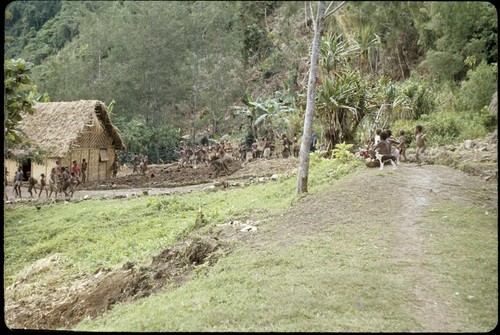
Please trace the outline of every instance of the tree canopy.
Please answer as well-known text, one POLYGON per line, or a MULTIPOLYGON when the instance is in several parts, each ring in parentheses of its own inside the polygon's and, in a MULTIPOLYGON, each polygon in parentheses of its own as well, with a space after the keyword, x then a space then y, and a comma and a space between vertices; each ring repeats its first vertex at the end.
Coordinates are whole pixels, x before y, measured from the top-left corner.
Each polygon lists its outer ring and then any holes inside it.
MULTIPOLYGON (((311 39, 314 34, 308 2, 254 1, 58 1, 13 1, 6 8, 5 39, 5 59, 11 61, 21 59, 29 64, 30 78, 40 92, 48 94, 53 101, 70 101, 82 99, 97 99, 108 103, 115 100, 114 116, 122 132, 130 122, 144 124, 144 135, 174 128, 176 136, 190 135, 191 141, 232 135, 235 140, 245 140, 247 130, 239 126, 247 121, 243 114, 235 115, 233 106, 245 107, 241 100, 245 97, 274 106, 284 101, 277 93, 293 98, 293 112, 288 115, 288 131, 302 129, 301 116, 306 106, 311 39)), ((385 104, 393 118, 416 118, 434 113, 441 87, 450 88, 455 97, 453 105, 458 110, 478 111, 496 91, 497 59, 497 9, 489 2, 387 2, 346 2, 342 9, 324 18, 316 97, 316 123, 321 129, 323 141, 333 148, 338 142, 354 140, 359 129, 385 104), (458 99, 459 94, 472 98, 468 102, 458 99), (481 87, 471 84, 482 78, 481 87)), ((326 2, 329 11, 341 2, 326 2)))

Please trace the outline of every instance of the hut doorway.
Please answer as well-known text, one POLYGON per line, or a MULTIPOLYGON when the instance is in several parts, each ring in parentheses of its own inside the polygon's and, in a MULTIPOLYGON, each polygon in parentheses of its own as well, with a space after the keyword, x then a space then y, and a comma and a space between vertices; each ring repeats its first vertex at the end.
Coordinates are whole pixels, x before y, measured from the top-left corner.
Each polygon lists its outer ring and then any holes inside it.
POLYGON ((26 181, 28 180, 27 173, 29 171, 31 171, 31 159, 25 159, 27 160, 23 160, 22 165, 22 169, 24 177, 24 181, 26 181))

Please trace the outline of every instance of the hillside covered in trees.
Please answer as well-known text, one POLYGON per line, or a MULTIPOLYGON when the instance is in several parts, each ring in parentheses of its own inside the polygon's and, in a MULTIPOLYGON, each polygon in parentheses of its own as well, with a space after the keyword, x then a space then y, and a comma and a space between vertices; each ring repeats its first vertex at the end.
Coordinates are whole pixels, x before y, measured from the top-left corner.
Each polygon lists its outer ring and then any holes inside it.
MULTIPOLYGON (((277 133, 301 134, 306 98, 312 31, 309 2, 256 1, 15 1, 5 8, 5 59, 22 59, 32 64, 31 79, 39 93, 44 93, 51 101, 100 100, 113 107, 111 117, 119 129, 128 149, 124 155, 127 159, 134 153, 148 154, 153 163, 177 160, 176 150, 182 137, 194 143, 211 139, 228 139, 237 143, 256 137, 276 137, 277 133)), ((377 114, 381 123, 410 133, 417 122, 424 125, 432 145, 481 136, 496 129, 496 107, 488 108, 497 89, 498 20, 495 6, 487 2, 439 2, 407 1, 383 2, 326 2, 328 9, 341 5, 339 10, 324 19, 316 91, 316 108, 313 128, 325 148, 330 149, 342 142, 361 144, 370 136, 377 114)))

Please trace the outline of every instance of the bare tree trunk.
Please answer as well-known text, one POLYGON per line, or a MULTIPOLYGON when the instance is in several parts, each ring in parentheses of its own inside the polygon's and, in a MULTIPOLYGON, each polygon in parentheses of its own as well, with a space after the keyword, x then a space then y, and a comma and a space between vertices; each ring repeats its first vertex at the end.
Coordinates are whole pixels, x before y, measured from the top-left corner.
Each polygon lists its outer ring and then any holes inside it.
POLYGON ((318 1, 318 8, 316 17, 313 21, 314 34, 311 55, 311 62, 309 74, 307 94, 306 112, 304 119, 304 128, 300 151, 299 158, 299 165, 296 192, 298 194, 307 192, 308 175, 309 165, 309 155, 315 104, 315 94, 317 70, 317 66, 320 49, 322 20, 324 12, 324 1, 318 1))

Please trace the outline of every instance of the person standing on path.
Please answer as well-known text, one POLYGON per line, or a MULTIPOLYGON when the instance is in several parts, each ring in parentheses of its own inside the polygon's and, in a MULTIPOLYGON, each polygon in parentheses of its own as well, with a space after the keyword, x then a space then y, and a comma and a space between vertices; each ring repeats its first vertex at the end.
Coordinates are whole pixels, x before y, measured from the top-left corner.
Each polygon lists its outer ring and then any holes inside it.
POLYGON ((24 177, 24 174, 21 166, 19 166, 14 178, 14 187, 15 197, 17 197, 21 198, 21 188, 24 177))
POLYGON ((399 148, 400 157, 404 157, 404 158, 405 163, 407 159, 406 156, 406 151, 405 136, 405 132, 404 130, 400 130, 399 135, 399 143, 398 150, 399 148))
POLYGON ((423 154, 426 148, 424 137, 427 135, 422 132, 423 128, 420 124, 415 127, 415 135, 417 148, 416 153, 416 157, 417 165, 420 166, 424 163, 425 158, 423 154))
POLYGON ((88 164, 85 159, 82 159, 81 167, 80 171, 81 173, 81 177, 82 183, 85 183, 87 178, 87 170, 88 164))

